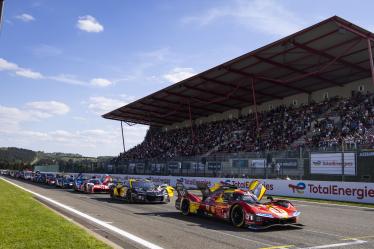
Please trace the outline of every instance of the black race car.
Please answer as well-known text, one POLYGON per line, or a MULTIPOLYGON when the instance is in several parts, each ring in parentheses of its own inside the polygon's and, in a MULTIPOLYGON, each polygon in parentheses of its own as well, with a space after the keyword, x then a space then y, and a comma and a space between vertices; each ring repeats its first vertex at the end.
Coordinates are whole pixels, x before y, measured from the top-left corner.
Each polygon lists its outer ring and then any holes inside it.
POLYGON ((167 185, 161 186, 157 186, 149 180, 139 179, 130 179, 123 182, 118 182, 116 186, 111 186, 110 190, 110 194, 111 198, 125 200, 129 202, 155 203, 166 203, 170 202, 170 199, 173 195, 173 188, 167 185))

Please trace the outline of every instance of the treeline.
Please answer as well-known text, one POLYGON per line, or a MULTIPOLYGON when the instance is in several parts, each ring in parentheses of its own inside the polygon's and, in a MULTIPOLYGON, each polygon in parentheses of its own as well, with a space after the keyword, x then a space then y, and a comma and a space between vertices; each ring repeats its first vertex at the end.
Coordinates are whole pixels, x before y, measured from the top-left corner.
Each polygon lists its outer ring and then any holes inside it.
POLYGON ((31 165, 31 163, 35 160, 37 156, 37 152, 31 150, 18 148, 10 147, 8 148, 0 148, 0 168, 4 168, 17 169, 31 165))
POLYGON ((26 149, 9 147, 10 148, 0 148, 0 169, 10 169, 14 170, 33 169, 33 166, 38 165, 59 165, 60 171, 71 172, 104 172, 108 171, 108 167, 112 168, 111 164, 114 158, 109 156, 95 157, 85 157, 79 154, 54 152, 56 153, 47 153, 39 151, 38 152, 26 149))

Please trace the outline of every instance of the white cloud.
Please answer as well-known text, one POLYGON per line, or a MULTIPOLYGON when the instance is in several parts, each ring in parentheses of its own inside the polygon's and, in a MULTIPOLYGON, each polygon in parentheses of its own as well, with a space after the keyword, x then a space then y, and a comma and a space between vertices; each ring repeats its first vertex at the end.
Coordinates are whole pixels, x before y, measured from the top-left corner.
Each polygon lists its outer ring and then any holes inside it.
POLYGON ((45 77, 41 74, 41 73, 33 71, 29 69, 20 67, 16 64, 8 61, 2 58, 0 58, 0 71, 9 71, 13 72, 17 75, 22 77, 34 79, 41 79, 45 77))
POLYGON ((101 32, 104 30, 104 27, 93 17, 89 15, 85 15, 87 16, 83 16, 79 17, 76 25, 78 29, 88 32, 92 32, 96 33, 101 32))
POLYGON ((91 80, 90 83, 94 86, 102 87, 106 87, 112 85, 113 83, 107 79, 101 78, 95 78, 91 80))
POLYGON ((98 96, 94 97, 90 97, 88 103, 88 108, 92 110, 95 114, 102 115, 108 112, 123 106, 127 104, 124 100, 116 99, 109 98, 101 96, 98 96))
POLYGON ((15 73, 20 76, 27 78, 34 79, 43 79, 44 77, 41 73, 33 71, 29 69, 19 69, 21 70, 17 70, 15 73))
POLYGON ((210 24, 219 19, 228 18, 241 25, 267 34, 284 36, 289 35, 301 28, 300 25, 304 24, 304 21, 297 17, 294 13, 282 6, 281 2, 273 0, 256 0, 250 1, 242 0, 238 0, 233 3, 210 9, 200 15, 186 17, 182 19, 182 23, 196 23, 202 26, 210 24))
POLYGON ((15 16, 15 18, 20 20, 24 22, 30 22, 35 20, 35 19, 32 15, 25 13, 23 13, 23 14, 15 16))
POLYGON ((178 68, 175 68, 163 76, 163 78, 164 78, 170 82, 175 83, 190 77, 196 74, 192 68, 182 68, 176 67, 178 68))
POLYGON ((60 74, 55 76, 50 76, 47 78, 56 81, 70 84, 79 85, 86 85, 88 84, 84 81, 77 79, 76 76, 72 75, 64 74, 60 74))
POLYGON ((27 107, 33 110, 42 112, 43 113, 49 114, 50 116, 55 115, 63 115, 69 112, 70 110, 69 106, 64 103, 55 101, 37 101, 33 102, 30 102, 26 104, 27 107))
POLYGON ((27 120, 29 117, 28 113, 25 112, 17 108, 12 107, 8 107, 0 105, 0 131, 5 132, 9 132, 18 129, 20 123, 27 120))
POLYGON ((6 60, 2 58, 0 58, 0 71, 6 71, 17 70, 19 68, 18 65, 13 63, 9 62, 6 60))
POLYGON ((101 78, 95 78, 90 81, 85 81, 77 78, 76 76, 67 74, 61 74, 52 76, 48 76, 36 71, 18 66, 17 64, 10 62, 0 57, 0 71, 8 71, 13 73, 18 76, 22 77, 36 80, 37 79, 51 80, 66 83, 68 84, 83 85, 87 86, 91 84, 95 86, 104 87, 108 86, 115 83, 107 79, 101 78))
MULTIPOLYGON (((85 155, 91 156, 106 155, 116 155, 123 150, 122 147, 120 126, 112 126, 107 129, 91 129, 71 131, 63 130, 61 129, 47 132, 27 130, 22 129, 8 133, 5 133, 0 130, 0 146, 13 146, 33 149, 38 150, 69 152, 79 153, 85 155)), ((125 126, 124 130, 126 138, 126 148, 128 149, 142 142, 149 126, 139 125, 129 127, 125 126)))
POLYGON ((21 123, 28 121, 39 121, 43 119, 58 115, 63 115, 69 112, 70 108, 65 104, 61 102, 53 101, 39 101, 33 102, 26 103, 24 107, 20 108, 13 107, 9 107, 0 105, 0 132, 10 132, 16 130, 20 127, 21 123))

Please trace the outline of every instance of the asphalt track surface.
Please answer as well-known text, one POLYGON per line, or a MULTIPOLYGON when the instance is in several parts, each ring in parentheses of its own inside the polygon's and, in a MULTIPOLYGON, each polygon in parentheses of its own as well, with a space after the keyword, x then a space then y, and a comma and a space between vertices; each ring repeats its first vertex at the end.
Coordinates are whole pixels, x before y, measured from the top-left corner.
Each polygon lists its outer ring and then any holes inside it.
MULTIPOLYGON (((66 205, 105 222, 163 248, 201 248, 205 249, 236 248, 250 249, 255 248, 308 248, 312 249, 327 248, 374 248, 374 209, 362 207, 351 207, 292 201, 302 213, 301 220, 303 227, 299 228, 288 227, 274 228, 263 231, 254 232, 247 229, 238 229, 223 221, 195 216, 184 217, 174 208, 174 201, 168 204, 130 204, 111 200, 108 194, 84 194, 52 187, 38 185, 9 178, 6 179, 22 187, 66 205)), ((104 237, 123 248, 145 248, 144 246, 112 231, 45 201, 39 200, 47 205, 98 234, 104 237)))

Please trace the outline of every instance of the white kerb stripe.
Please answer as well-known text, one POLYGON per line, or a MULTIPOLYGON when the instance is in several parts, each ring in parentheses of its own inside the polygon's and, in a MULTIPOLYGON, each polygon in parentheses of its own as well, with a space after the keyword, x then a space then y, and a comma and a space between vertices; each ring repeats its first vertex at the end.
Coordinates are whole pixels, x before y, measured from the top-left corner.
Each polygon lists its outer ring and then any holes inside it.
POLYGON ((147 248, 154 249, 163 249, 163 248, 145 240, 139 237, 134 235, 114 226, 109 224, 104 221, 98 219, 88 215, 73 208, 65 205, 54 200, 32 191, 22 187, 16 184, 1 177, 0 178, 1 179, 15 186, 36 196, 51 203, 79 216, 84 218, 118 234, 143 246, 147 248))

